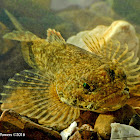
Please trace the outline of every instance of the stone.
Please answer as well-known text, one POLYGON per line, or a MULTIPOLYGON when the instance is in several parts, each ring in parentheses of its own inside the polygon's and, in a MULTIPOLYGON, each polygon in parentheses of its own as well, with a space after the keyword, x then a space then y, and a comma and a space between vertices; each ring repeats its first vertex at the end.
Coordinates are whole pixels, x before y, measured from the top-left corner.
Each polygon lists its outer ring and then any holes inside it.
POLYGON ((100 114, 96 120, 94 128, 95 131, 99 133, 100 136, 106 139, 109 139, 110 138, 111 130, 111 123, 117 122, 127 124, 129 124, 130 119, 134 116, 133 115, 137 114, 135 110, 131 107, 129 105, 125 105, 125 106, 118 110, 113 112, 109 112, 104 114, 100 114))
POLYGON ((99 1, 97 2, 92 4, 89 8, 90 12, 94 13, 98 16, 103 16, 110 17, 114 18, 117 17, 116 13, 114 11, 106 1, 99 1))
POLYGON ((71 137, 71 135, 76 128, 77 124, 74 120, 73 124, 72 122, 71 125, 67 128, 63 130, 60 134, 62 138, 62 140, 67 140, 70 135, 71 137))
POLYGON ((111 130, 110 125, 112 123, 116 121, 116 119, 113 115, 101 114, 100 114, 96 121, 94 128, 95 131, 99 133, 99 135, 106 139, 109 139, 111 130))
POLYGON ((139 140, 140 138, 140 131, 131 126, 123 124, 117 123, 111 123, 111 140, 121 139, 130 140, 139 140))
POLYGON ((71 0, 66 0, 68 1, 64 0, 58 0, 60 1, 56 0, 52 0, 51 5, 51 9, 53 9, 55 11, 63 10, 74 5, 81 8, 84 8, 89 6, 93 3, 97 1, 100 1, 98 0, 87 0, 89 1, 85 0, 80 0, 80 3, 79 1, 71 0))
POLYGON ((85 45, 83 41, 83 37, 87 35, 86 34, 94 35, 94 33, 97 37, 101 35, 100 34, 102 35, 107 29, 109 27, 107 27, 103 25, 100 25, 98 26, 94 29, 90 31, 91 30, 88 30, 80 32, 74 36, 70 36, 72 37, 68 38, 67 43, 69 43, 77 46, 86 50, 90 51, 91 52, 89 48, 85 45))
POLYGON ((68 140, 82 140, 81 136, 79 132, 80 131, 76 131, 68 140))
POLYGON ((83 48, 89 51, 85 45, 82 39, 87 34, 92 35, 90 36, 95 36, 99 38, 103 37, 107 43, 111 40, 118 40, 120 43, 122 48, 126 43, 128 46, 128 51, 131 52, 133 50, 135 54, 135 58, 137 56, 139 48, 139 40, 136 34, 134 27, 129 23, 125 21, 119 20, 117 21, 115 21, 109 26, 100 25, 95 28, 91 30, 89 30, 83 31, 79 33, 75 36, 70 37, 67 41, 67 43, 70 43, 82 48, 83 48))
POLYGON ((58 132, 46 127, 44 127, 38 124, 33 122, 29 119, 24 116, 22 116, 19 114, 11 110, 5 110, 2 114, 0 118, 0 132, 3 133, 15 133, 19 132, 20 133, 24 133, 25 138, 28 139, 37 139, 44 140, 42 139, 53 140, 60 140, 61 138, 61 137, 58 132))
POLYGON ((24 119, 22 119, 20 115, 15 112, 11 110, 7 110, 3 112, 0 118, 0 121, 5 122, 9 122, 9 123, 14 125, 21 129, 24 129, 25 123, 24 119))
POLYGON ((96 27, 96 26, 101 24, 104 23, 104 25, 108 25, 112 23, 113 21, 113 19, 109 17, 99 16, 95 15, 97 14, 92 13, 87 9, 76 9, 74 10, 69 10, 63 11, 58 13, 57 15, 64 20, 67 20, 68 22, 72 22, 76 25, 77 29, 81 31, 84 30, 90 30, 96 27))
POLYGON ((80 127, 85 124, 89 124, 93 127, 97 118, 99 114, 95 112, 87 111, 82 111, 81 109, 80 114, 79 118, 76 120, 76 121, 78 125, 78 127, 80 127))
POLYGON ((97 136, 99 135, 95 132, 94 131, 94 130, 91 125, 87 124, 82 125, 79 129, 78 127, 77 130, 68 140, 101 140, 100 136, 97 136))
POLYGON ((137 114, 133 115, 133 116, 130 121, 129 124, 131 126, 132 126, 137 129, 140 130, 140 116, 137 114))

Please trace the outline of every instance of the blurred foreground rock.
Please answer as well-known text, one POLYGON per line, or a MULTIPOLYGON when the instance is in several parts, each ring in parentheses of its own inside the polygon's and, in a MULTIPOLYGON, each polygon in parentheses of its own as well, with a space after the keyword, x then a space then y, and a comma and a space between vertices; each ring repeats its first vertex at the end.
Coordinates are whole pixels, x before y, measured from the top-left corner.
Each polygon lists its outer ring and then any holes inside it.
POLYGON ((99 115, 99 113, 88 111, 82 111, 81 109, 80 113, 80 117, 75 121, 78 123, 78 127, 80 127, 84 124, 90 124, 93 128, 95 124, 95 122, 96 120, 99 115))
POLYGON ((101 140, 100 136, 96 133, 92 127, 92 126, 89 125, 89 124, 85 124, 83 125, 79 128, 77 128, 77 130, 75 132, 68 140, 101 140))
POLYGON ((121 21, 121 20, 119 21, 115 21, 109 26, 99 25, 95 28, 92 30, 83 31, 79 33, 75 36, 70 37, 67 41, 67 42, 75 45, 85 49, 89 51, 90 51, 85 45, 82 39, 87 34, 92 35, 90 36, 95 36, 99 38, 103 37, 107 43, 111 40, 116 40, 120 42, 122 48, 125 45, 123 44, 127 44, 129 49, 128 51, 131 52, 133 50, 135 54, 136 57, 139 49, 139 40, 136 34, 134 27, 129 23, 125 21, 121 21))
POLYGON ((140 117, 133 108, 128 105, 125 105, 125 106, 118 110, 113 112, 109 112, 104 114, 100 114, 88 111, 82 111, 82 112, 79 118, 74 122, 68 128, 64 130, 60 133, 49 128, 39 125, 37 120, 35 119, 30 118, 30 119, 24 116, 22 116, 15 112, 11 110, 5 110, 2 114, 0 118, 0 132, 4 134, 22 133, 26 139, 43 140, 45 139, 50 140, 57 140, 61 139, 66 140, 102 140, 106 139, 109 140, 112 134, 111 133, 111 123, 115 123, 115 122, 133 126, 133 127, 137 128, 137 132, 140 127, 140 117))
POLYGON ((140 131, 131 126, 126 125, 124 124, 116 123, 112 123, 111 126, 111 139, 109 140, 114 140, 119 139, 124 140, 122 139, 129 140, 139 140, 140 138, 140 131))
POLYGON ((137 114, 135 110, 130 107, 129 105, 125 105, 125 106, 118 110, 113 112, 109 112, 104 114, 100 114, 96 120, 94 128, 95 131, 99 133, 99 135, 106 139, 109 139, 111 134, 111 123, 117 122, 121 123, 126 124, 128 125, 130 120, 133 116, 133 115, 137 114))
POLYGON ((137 114, 133 115, 133 116, 130 121, 129 124, 129 125, 134 127, 139 130, 140 130, 140 116, 137 114))
POLYGON ((76 121, 78 124, 76 129, 70 137, 69 140, 91 140, 89 139, 98 140, 105 139, 109 140, 111 136, 111 123, 115 123, 115 122, 124 124, 133 126, 134 127, 139 130, 140 126, 139 122, 140 118, 140 117, 137 113, 131 106, 127 105, 125 105, 125 106, 118 110, 113 112, 103 113, 105 114, 100 114, 88 111, 81 111, 81 115, 80 116, 76 121))
POLYGON ((58 132, 42 126, 38 124, 33 122, 27 118, 22 116, 15 112, 11 110, 5 110, 2 114, 0 118, 0 132, 6 134, 6 133, 10 134, 15 133, 25 133, 25 138, 30 140, 34 139, 35 140, 45 140, 43 139, 52 140, 61 140, 61 137, 58 132))

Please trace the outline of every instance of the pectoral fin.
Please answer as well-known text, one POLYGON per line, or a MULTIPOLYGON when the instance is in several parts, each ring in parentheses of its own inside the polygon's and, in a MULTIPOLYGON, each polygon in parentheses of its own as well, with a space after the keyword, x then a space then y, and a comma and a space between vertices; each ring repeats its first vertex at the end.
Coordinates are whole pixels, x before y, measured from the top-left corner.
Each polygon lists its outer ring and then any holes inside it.
POLYGON ((38 71, 30 70, 25 70, 15 75, 11 80, 10 78, 8 84, 4 87, 4 91, 5 92, 1 93, 2 97, 2 110, 9 109, 10 109, 14 110, 22 115, 25 115, 29 117, 38 119, 38 122, 43 125, 49 127, 60 130, 65 128, 77 118, 79 117, 79 109, 69 106, 59 100, 59 98, 56 92, 56 88, 52 78, 48 76, 42 76, 38 71))

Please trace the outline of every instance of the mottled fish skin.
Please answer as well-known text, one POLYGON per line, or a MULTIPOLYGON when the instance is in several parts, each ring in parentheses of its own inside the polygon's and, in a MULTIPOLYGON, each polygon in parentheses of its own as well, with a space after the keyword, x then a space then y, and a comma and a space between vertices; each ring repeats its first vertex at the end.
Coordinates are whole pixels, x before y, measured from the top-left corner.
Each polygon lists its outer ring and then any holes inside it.
MULTIPOLYGON (((45 72, 46 71, 53 74, 54 76, 61 71, 68 69, 77 69, 80 71, 79 67, 80 68, 81 66, 81 69, 85 69, 85 71, 88 71, 90 68, 95 69, 103 64, 102 60, 99 58, 93 55, 93 54, 82 49, 74 46, 70 44, 60 44, 56 42, 57 43, 50 43, 50 44, 44 40, 40 40, 42 41, 38 41, 34 42, 32 46, 30 46, 32 50, 32 54, 34 55, 34 58, 31 57, 31 58, 34 62, 38 70, 45 72), (99 63, 93 63, 93 61, 97 61, 99 63), (85 68, 86 66, 86 70, 85 68)), ((63 73, 65 73, 64 71, 63 73)))
POLYGON ((21 41, 21 48, 24 59, 33 69, 23 71, 13 77, 4 87, 4 92, 1 94, 3 98, 2 109, 12 109, 21 114, 38 119, 40 124, 60 130, 65 128, 80 115, 80 110, 88 110, 103 113, 109 111, 115 111, 123 106, 129 97, 129 85, 133 85, 140 82, 136 80, 139 75, 140 66, 137 65, 138 59, 133 60, 133 54, 127 57, 128 45, 124 51, 120 51, 120 45, 113 49, 114 46, 110 46, 104 42, 104 47, 100 47, 104 39, 98 39, 87 35, 84 40, 87 47, 91 49, 92 53, 71 44, 66 43, 59 32, 57 32, 53 29, 47 29, 47 39, 42 39, 30 32, 22 30, 12 32, 5 35, 4 38, 21 41))
POLYGON ((124 92, 124 89, 127 87, 126 82, 126 75, 123 69, 118 67, 117 65, 103 57, 101 57, 93 53, 87 51, 83 49, 70 44, 65 43, 64 39, 61 37, 60 33, 50 29, 48 31, 48 36, 47 40, 36 37, 34 41, 33 38, 29 37, 32 34, 29 32, 21 32, 19 31, 11 33, 11 34, 16 37, 12 37, 17 40, 24 41, 24 39, 27 43, 23 42, 23 55, 27 63, 35 69, 39 70, 43 75, 52 75, 54 79, 54 85, 56 88, 57 93, 61 101, 67 104, 81 109, 94 111, 102 113, 104 112, 118 110, 125 102, 129 96, 128 92, 124 92), (90 87, 86 89, 83 85, 85 83, 90 87), (24 47, 26 43, 27 49, 26 51, 24 47), (21 38, 19 37, 21 33, 21 38), (28 55, 27 51, 28 49, 28 55))

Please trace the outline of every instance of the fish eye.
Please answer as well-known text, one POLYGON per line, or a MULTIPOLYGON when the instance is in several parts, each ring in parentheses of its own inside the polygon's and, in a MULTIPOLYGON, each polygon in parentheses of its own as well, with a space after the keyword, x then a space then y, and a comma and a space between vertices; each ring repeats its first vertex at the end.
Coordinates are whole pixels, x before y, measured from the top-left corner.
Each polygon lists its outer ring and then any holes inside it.
POLYGON ((114 70, 109 69, 109 74, 113 81, 115 80, 115 74, 114 70))
POLYGON ((83 86, 85 89, 90 89, 90 86, 86 83, 84 83, 83 86))

